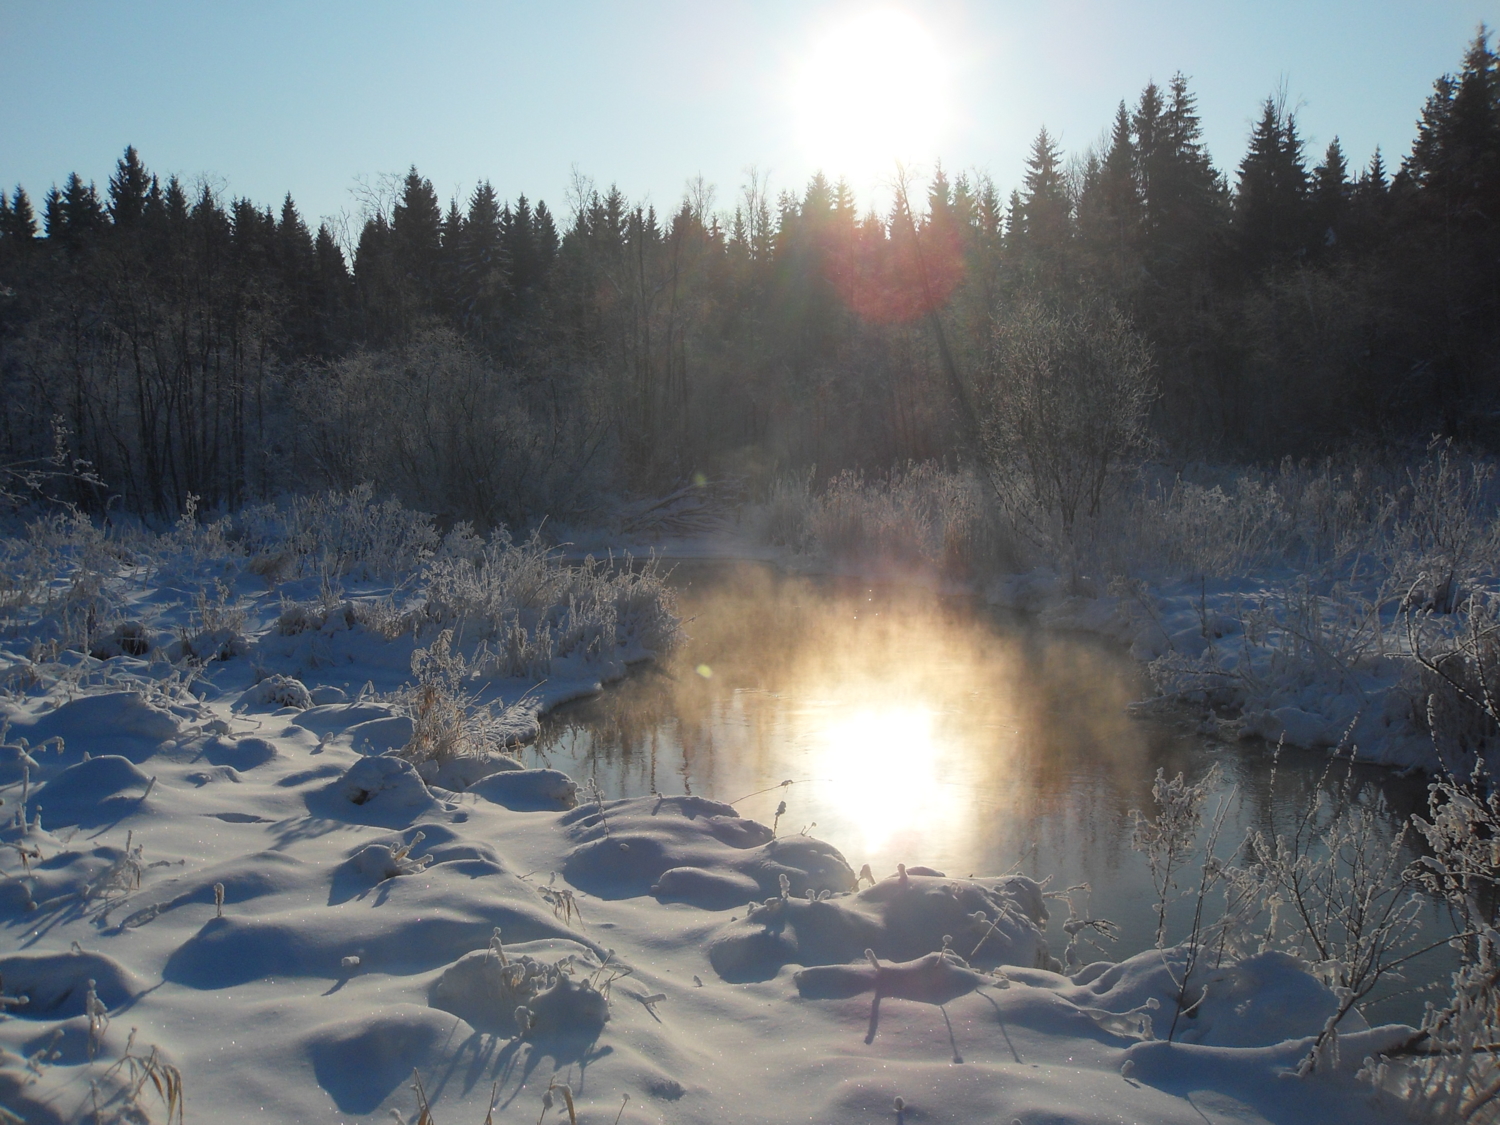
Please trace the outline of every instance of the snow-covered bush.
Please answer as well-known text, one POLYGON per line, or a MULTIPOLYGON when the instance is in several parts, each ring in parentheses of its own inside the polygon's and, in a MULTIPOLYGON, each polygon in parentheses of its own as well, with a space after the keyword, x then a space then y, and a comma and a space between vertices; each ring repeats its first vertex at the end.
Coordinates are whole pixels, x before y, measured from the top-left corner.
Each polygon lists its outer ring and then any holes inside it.
POLYGON ((310 693, 302 682, 294 678, 278 674, 272 674, 259 681, 246 696, 252 701, 261 704, 300 709, 307 709, 313 705, 310 693))
POLYGON ((831 479, 821 491, 814 491, 806 478, 783 478, 773 486, 760 512, 763 533, 771 543, 801 552, 819 551, 834 559, 870 558, 907 567, 924 568, 955 577, 982 575, 1015 561, 1015 553, 980 479, 969 470, 949 471, 929 461, 898 467, 885 477, 868 479, 848 469, 831 479))
MULTIPOLYGON (((1203 807, 1217 779, 1216 770, 1194 783, 1159 773, 1152 791, 1157 810, 1149 819, 1136 812, 1135 847, 1145 852, 1158 892, 1157 945, 1174 988, 1168 1039, 1195 1014, 1213 985, 1213 973, 1249 957, 1277 950, 1295 958, 1330 989, 1333 1004, 1300 1067, 1303 1074, 1319 1068, 1336 1048, 1337 1035, 1362 1019, 1361 1008, 1383 981, 1401 977, 1401 967, 1415 956, 1444 944, 1446 936, 1424 944, 1421 938, 1423 903, 1415 892, 1424 880, 1436 888, 1447 870, 1441 857, 1413 867, 1407 864, 1408 835, 1380 823, 1380 813, 1362 804, 1352 786, 1352 768, 1342 784, 1327 786, 1327 772, 1308 805, 1288 827, 1277 823, 1273 793, 1268 827, 1220 849, 1227 797, 1206 821, 1203 807)), ((1443 831, 1453 822, 1451 814, 1427 831, 1439 857, 1444 853, 1443 831)))
POLYGON ((236 600, 230 586, 219 580, 215 580, 212 594, 201 588, 194 596, 194 605, 187 625, 182 628, 180 639, 172 648, 171 655, 174 660, 184 658, 205 662, 227 660, 244 654, 248 649, 248 641, 243 633, 247 620, 247 612, 236 600))
POLYGON ((320 573, 334 578, 389 579, 411 574, 442 548, 455 551, 478 547, 466 525, 460 525, 444 539, 427 514, 406 508, 394 499, 375 501, 371 484, 365 482, 346 492, 331 491, 289 498, 281 503, 246 509, 236 517, 236 537, 241 548, 251 556, 251 568, 269 577, 283 578, 320 573))
POLYGON ((579 656, 590 660, 612 657, 620 647, 648 654, 666 652, 676 641, 678 624, 674 597, 654 559, 636 570, 628 556, 617 565, 590 557, 578 566, 567 565, 535 535, 521 544, 498 532, 478 555, 436 559, 425 572, 425 619, 428 624, 455 631, 454 644, 481 643, 489 646, 483 670, 501 676, 544 676, 550 673, 553 659, 579 656))
POLYGON ((478 690, 469 686, 477 677, 477 668, 453 647, 453 630, 443 629, 429 647, 416 649, 412 656, 412 671, 417 681, 397 694, 396 704, 412 721, 412 737, 398 753, 416 766, 429 762, 440 764, 462 757, 477 757, 519 740, 520 734, 534 727, 533 709, 520 702, 508 706, 478 702, 478 690))

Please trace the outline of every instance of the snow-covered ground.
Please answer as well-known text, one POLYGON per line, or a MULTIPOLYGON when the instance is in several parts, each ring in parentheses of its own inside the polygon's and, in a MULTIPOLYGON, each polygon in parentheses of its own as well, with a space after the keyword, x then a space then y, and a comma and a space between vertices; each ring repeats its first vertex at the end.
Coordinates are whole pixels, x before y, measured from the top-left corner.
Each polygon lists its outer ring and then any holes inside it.
POLYGON ((1357 1075, 1365 1058, 1411 1035, 1408 1027, 1367 1028, 1352 1014, 1312 1075, 1294 1075, 1337 1000, 1297 959, 1267 951, 1213 972, 1205 997, 1167 1043, 1181 951, 1151 952, 1061 975, 1062 932, 1036 882, 1016 876, 955 878, 927 868, 855 873, 832 841, 782 834, 705 798, 651 794, 601 801, 584 780, 521 767, 498 750, 529 732, 541 708, 600 688, 648 653, 669 608, 647 588, 591 586, 595 610, 528 595, 516 576, 552 581, 546 565, 521 558, 421 583, 340 561, 337 591, 326 554, 273 570, 267 549, 205 543, 186 532, 152 557, 59 545, 50 596, 12 599, 3 650, 5 736, 0 737, 0 1104, 2 1121, 166 1120, 174 1100, 189 1121, 415 1120, 426 1103, 433 1121, 654 1121, 1363 1122, 1399 1119, 1398 1106, 1357 1075), (465 656, 444 656, 445 634, 465 656))

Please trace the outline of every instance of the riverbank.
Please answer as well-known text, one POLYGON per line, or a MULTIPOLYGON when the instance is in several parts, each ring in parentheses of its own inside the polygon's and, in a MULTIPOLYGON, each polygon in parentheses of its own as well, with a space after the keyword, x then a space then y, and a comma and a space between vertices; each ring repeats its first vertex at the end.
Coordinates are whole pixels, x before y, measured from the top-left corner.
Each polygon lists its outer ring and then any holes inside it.
POLYGON ((794 567, 910 582, 983 597, 997 607, 1033 615, 1050 627, 1091 631, 1124 645, 1149 669, 1160 704, 1195 710, 1206 733, 1232 741, 1252 739, 1335 753, 1401 769, 1469 775, 1478 756, 1492 773, 1500 763, 1491 698, 1500 697, 1493 625, 1500 598, 1500 519, 1494 492, 1495 466, 1437 444, 1408 463, 1356 457, 1269 470, 1204 465, 1174 473, 1149 465, 1116 486, 1096 515, 1065 529, 1043 510, 1002 513, 986 483, 969 473, 916 464, 870 480, 846 472, 817 491, 804 481, 788 482, 739 518, 749 537, 783 548, 794 567))
POLYGON ((676 614, 648 570, 558 568, 538 546, 446 542, 421 524, 339 506, 271 533, 188 523, 141 549, 76 524, 39 528, 29 544, 9 546, 0 848, 0 1105, 28 1122, 164 1120, 185 1103, 190 1120, 416 1120, 494 1120, 728 1121, 1202 1121, 1202 1107, 1271 1123, 1397 1120, 1397 1076, 1360 1075, 1360 1059, 1411 1036, 1404 1026, 1364 1029, 1353 1012, 1340 1027, 1341 1055, 1320 1048, 1311 1076, 1290 1078, 1338 1009, 1337 993, 1299 962, 1279 952, 1230 960, 1213 970, 1212 997, 1165 1043, 1181 949, 1084 967, 1051 938, 1039 883, 1015 874, 948 875, 916 863, 863 876, 835 845, 695 796, 601 798, 554 769, 526 769, 497 751, 528 734, 546 705, 598 686, 672 639, 676 614))

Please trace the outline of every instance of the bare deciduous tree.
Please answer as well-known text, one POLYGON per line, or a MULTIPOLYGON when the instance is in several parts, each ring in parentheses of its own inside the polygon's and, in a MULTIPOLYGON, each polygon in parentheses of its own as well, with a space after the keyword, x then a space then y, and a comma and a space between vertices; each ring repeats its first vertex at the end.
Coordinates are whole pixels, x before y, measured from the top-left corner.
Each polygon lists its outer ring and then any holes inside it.
POLYGON ((1122 461, 1145 447, 1148 408, 1155 395, 1151 347, 1121 312, 1109 304, 1084 303, 1068 309, 1023 298, 996 316, 985 368, 980 404, 982 457, 1002 501, 1022 530, 1050 540, 1056 528, 1071 543, 1078 519, 1097 515, 1108 487, 1122 461))

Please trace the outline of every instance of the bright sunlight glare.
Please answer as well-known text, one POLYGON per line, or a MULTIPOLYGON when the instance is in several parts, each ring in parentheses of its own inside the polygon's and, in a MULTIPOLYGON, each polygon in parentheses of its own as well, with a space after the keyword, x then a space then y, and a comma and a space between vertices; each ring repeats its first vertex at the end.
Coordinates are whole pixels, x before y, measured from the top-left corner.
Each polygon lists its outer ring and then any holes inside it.
POLYGON ((940 814, 941 792, 932 713, 923 708, 862 709, 833 720, 824 728, 822 754, 813 768, 831 781, 844 814, 860 829, 866 850, 878 850, 894 836, 918 828, 940 814))
POLYGON ((896 9, 876 9, 853 16, 827 27, 803 61, 794 89, 794 108, 799 138, 807 156, 833 178, 847 176, 860 183, 892 174, 895 160, 921 159, 934 154, 947 119, 948 70, 932 34, 914 17, 896 9))

